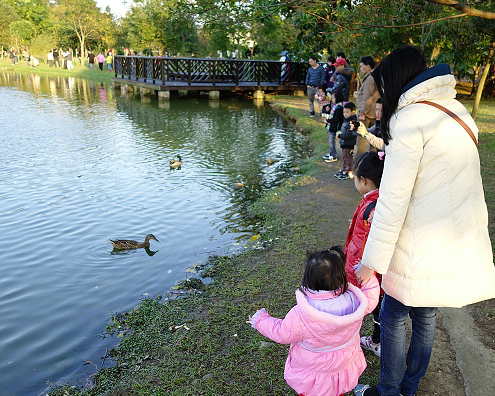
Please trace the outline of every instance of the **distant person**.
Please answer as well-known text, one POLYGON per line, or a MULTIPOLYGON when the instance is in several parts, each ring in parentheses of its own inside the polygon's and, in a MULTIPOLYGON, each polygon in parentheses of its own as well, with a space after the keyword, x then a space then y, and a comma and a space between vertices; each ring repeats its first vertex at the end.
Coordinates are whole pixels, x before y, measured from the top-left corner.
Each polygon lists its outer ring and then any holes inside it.
POLYGON ((375 122, 376 115, 375 114, 375 108, 376 102, 379 96, 374 80, 371 74, 374 69, 375 65, 373 58, 370 56, 363 56, 360 61, 360 71, 363 76, 362 82, 358 92, 358 96, 356 102, 358 110, 357 112, 358 116, 358 120, 362 122, 365 126, 367 128, 375 122))
POLYGON ((56 48, 54 49, 53 50, 54 66, 55 67, 60 67, 59 58, 59 52, 56 48))
POLYGON ((31 67, 35 67, 39 66, 39 62, 37 58, 32 55, 30 57, 30 65, 31 67))
POLYGON ((66 56, 65 57, 67 70, 71 70, 74 69, 73 62, 73 57, 72 48, 68 48, 70 49, 66 52, 66 56))
POLYGON ((330 109, 331 101, 327 95, 327 85, 324 83, 318 86, 318 92, 316 95, 319 105, 321 109, 321 117, 326 119, 327 115, 330 113, 331 107, 330 109))
POLYGON ((111 72, 113 69, 113 56, 111 51, 110 51, 107 56, 106 59, 107 67, 109 72, 111 72))
POLYGON ((318 86, 325 83, 325 72, 322 66, 318 64, 316 56, 309 57, 309 62, 310 66, 306 76, 306 80, 308 100, 309 107, 310 113, 310 117, 315 117, 314 100, 315 96, 318 92, 318 86))
POLYGON ((329 154, 324 155, 323 158, 326 162, 337 162, 336 145, 336 136, 338 132, 341 128, 344 121, 343 105, 345 104, 342 93, 332 93, 332 99, 331 110, 326 121, 326 125, 325 127, 329 133, 329 154))
POLYGON ((332 78, 333 80, 333 87, 328 92, 333 93, 340 92, 344 96, 344 100, 347 101, 349 100, 350 87, 350 83, 351 77, 354 72, 352 68, 347 68, 347 62, 342 58, 338 58, 333 65, 335 68, 335 72, 332 78))
POLYGON ((336 61, 336 60, 333 56, 329 56, 327 59, 327 66, 325 69, 325 81, 329 89, 333 87, 333 81, 332 77, 333 77, 335 71, 335 67, 333 65, 336 61))
MULTIPOLYGON (((375 111, 376 117, 375 124, 369 128, 366 128, 362 122, 357 131, 359 135, 365 139, 371 145, 377 149, 381 151, 385 151, 385 145, 382 136, 380 127, 381 121, 382 107, 382 103, 381 98, 378 98, 375 107, 375 111)), ((351 129, 353 129, 353 125, 351 123, 351 129)))
POLYGON ((90 70, 93 70, 94 68, 95 60, 95 56, 89 49, 88 54, 88 61, 90 70))
POLYGON ((49 66, 49 67, 53 67, 54 62, 53 51, 54 50, 50 50, 47 55, 47 59, 49 66))
POLYGON ((357 138, 357 132, 350 130, 352 121, 357 121, 357 117, 355 113, 356 104, 349 102, 344 104, 343 108, 344 121, 338 134, 337 137, 340 141, 340 145, 342 152, 342 166, 340 170, 333 175, 340 180, 346 180, 353 177, 352 171, 353 151, 357 138))
POLYGON ((105 61, 105 59, 104 55, 100 52, 99 52, 96 58, 101 72, 103 69, 103 65, 105 61))
POLYGON ((366 361, 359 343, 358 335, 364 316, 375 308, 379 294, 379 286, 375 277, 371 277, 367 284, 359 288, 347 282, 345 270, 345 258, 341 246, 334 246, 324 251, 313 253, 308 259, 304 273, 301 290, 296 291, 297 305, 288 312, 283 320, 270 316, 264 308, 259 310, 246 322, 265 336, 278 343, 290 344, 289 355, 286 362, 284 376, 287 383, 300 395, 318 396, 341 395, 353 389, 366 366, 366 361))

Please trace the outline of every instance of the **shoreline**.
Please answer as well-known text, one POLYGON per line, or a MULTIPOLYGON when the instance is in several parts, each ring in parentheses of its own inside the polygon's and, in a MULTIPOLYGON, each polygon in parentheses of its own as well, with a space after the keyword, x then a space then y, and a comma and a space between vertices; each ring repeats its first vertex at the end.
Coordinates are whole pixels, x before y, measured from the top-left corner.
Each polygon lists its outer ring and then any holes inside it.
MULTIPOLYGON (((200 272, 201 277, 210 277, 215 280, 207 286, 198 280, 185 282, 184 291, 189 297, 167 301, 161 296, 145 299, 131 311, 114 315, 106 330, 120 338, 119 346, 108 353, 117 363, 109 368, 99 370, 95 377, 95 385, 90 390, 65 385, 53 390, 49 395, 96 395, 111 394, 160 395, 165 394, 182 395, 259 394, 294 394, 283 379, 283 369, 287 354, 287 346, 272 343, 245 324, 246 317, 263 306, 273 315, 283 317, 294 304, 294 290, 299 287, 307 251, 320 250, 332 244, 344 244, 350 218, 361 197, 351 181, 339 181, 331 176, 341 163, 326 164, 321 158, 327 147, 327 133, 319 120, 307 116, 306 99, 294 97, 268 97, 269 104, 296 124, 297 128, 307 135, 312 148, 310 157, 297 165, 301 173, 288 179, 279 187, 269 191, 251 208, 250 215, 264 220, 261 239, 265 248, 261 250, 252 250, 233 257, 213 256, 200 272)), ((417 396, 432 396, 438 394, 466 396, 463 375, 456 364, 456 352, 451 345, 450 336, 442 316, 439 322, 432 361, 417 396)), ((359 382, 377 384, 379 373, 379 360, 370 352, 365 352, 368 367, 359 382)), ((372 329, 371 320, 365 319, 362 332, 366 333, 372 329)))

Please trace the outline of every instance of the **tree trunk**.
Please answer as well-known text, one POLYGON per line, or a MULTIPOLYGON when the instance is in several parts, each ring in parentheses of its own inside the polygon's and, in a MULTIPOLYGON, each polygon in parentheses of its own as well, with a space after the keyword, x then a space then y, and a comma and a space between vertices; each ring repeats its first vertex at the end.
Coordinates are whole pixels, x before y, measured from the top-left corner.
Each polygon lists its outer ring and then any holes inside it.
POLYGON ((490 69, 491 61, 494 55, 495 49, 495 40, 491 46, 488 58, 482 75, 478 86, 473 107, 472 114, 471 114, 473 119, 476 119, 477 114, 482 94, 488 74, 490 69))

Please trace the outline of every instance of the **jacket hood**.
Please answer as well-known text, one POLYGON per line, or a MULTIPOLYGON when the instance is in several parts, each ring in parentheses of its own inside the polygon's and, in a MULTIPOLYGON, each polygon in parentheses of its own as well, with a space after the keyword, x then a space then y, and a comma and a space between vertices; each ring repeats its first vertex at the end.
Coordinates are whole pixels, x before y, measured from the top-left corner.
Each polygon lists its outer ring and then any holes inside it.
POLYGON ((425 81, 434 77, 445 75, 451 75, 450 67, 446 64, 438 64, 426 70, 420 74, 407 84, 404 87, 401 92, 401 94, 405 93, 409 89, 425 81))
POLYGON ((318 310, 309 304, 306 297, 300 290, 296 290, 296 297, 298 305, 304 313, 313 319, 324 323, 333 324, 339 326, 343 326, 351 324, 357 321, 361 321, 364 316, 365 316, 368 305, 368 300, 361 290, 351 284, 348 284, 348 291, 355 294, 358 298, 360 303, 359 307, 352 313, 348 315, 340 316, 334 315, 324 312, 318 310))
POLYGON ((425 100, 437 100, 454 99, 457 93, 455 89, 456 83, 454 76, 450 74, 450 70, 447 65, 437 65, 422 73, 404 87, 403 93, 399 99, 397 111, 410 104, 425 100), (446 73, 448 69, 449 73, 446 73))

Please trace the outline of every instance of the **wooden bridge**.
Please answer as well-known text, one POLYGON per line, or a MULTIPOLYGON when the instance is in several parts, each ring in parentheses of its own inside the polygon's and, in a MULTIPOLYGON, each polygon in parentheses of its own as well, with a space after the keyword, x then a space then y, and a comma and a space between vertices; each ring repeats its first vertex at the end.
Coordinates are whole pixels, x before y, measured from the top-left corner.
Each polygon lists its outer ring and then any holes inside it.
POLYGON ((115 82, 132 85, 159 91, 188 90, 213 91, 281 91, 306 90, 305 78, 309 67, 308 63, 253 60, 200 58, 180 58, 137 56, 115 56, 114 63, 115 82))

